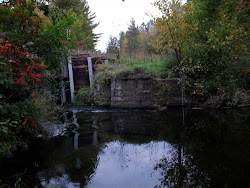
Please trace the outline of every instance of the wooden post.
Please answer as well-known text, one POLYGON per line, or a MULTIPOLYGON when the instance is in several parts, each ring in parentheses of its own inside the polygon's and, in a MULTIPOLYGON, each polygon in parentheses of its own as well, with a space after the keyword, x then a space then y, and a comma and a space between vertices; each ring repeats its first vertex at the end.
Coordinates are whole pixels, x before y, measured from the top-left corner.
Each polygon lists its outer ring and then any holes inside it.
POLYGON ((68 62, 69 76, 70 86, 71 100, 72 104, 74 101, 74 82, 73 75, 72 60, 70 55, 68 58, 68 62))
POLYGON ((86 58, 88 59, 88 64, 89 78, 90 86, 92 86, 93 82, 93 70, 91 57, 86 58))

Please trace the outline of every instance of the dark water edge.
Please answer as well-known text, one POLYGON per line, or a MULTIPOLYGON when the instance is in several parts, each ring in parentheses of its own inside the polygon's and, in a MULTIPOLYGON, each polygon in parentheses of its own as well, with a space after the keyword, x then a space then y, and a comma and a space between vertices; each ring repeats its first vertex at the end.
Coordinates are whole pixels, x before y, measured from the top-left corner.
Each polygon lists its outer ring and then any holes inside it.
POLYGON ((8 183, 12 187, 20 177, 22 181, 22 187, 96 187, 250 187, 249 180, 249 108, 225 109, 206 109, 201 110, 178 108, 169 109, 165 112, 138 110, 100 109, 82 108, 84 109, 72 110, 79 128, 68 137, 63 137, 39 143, 33 143, 32 150, 16 155, 13 159, 0 160, 0 186, 8 183))

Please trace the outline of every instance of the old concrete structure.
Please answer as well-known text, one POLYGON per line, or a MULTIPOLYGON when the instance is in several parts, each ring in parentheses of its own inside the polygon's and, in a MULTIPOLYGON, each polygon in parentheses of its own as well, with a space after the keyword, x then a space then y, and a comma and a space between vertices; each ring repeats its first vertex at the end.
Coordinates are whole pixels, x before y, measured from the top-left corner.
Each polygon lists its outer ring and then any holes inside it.
POLYGON ((157 102, 158 100, 157 94, 158 90, 156 86, 156 81, 152 79, 112 79, 111 82, 111 107, 126 108, 153 108, 157 102))
POLYGON ((97 84, 95 90, 95 101, 97 105, 103 105, 118 108, 160 108, 164 106, 181 106, 185 103, 186 99, 179 84, 178 85, 179 79, 163 79, 141 78, 131 79, 113 78, 110 82, 110 86, 106 83, 101 84, 97 84))
POLYGON ((97 83, 94 89, 94 100, 96 105, 99 106, 110 106, 111 99, 111 95, 110 80, 107 81, 101 84, 97 83))
MULTIPOLYGON (((100 83, 95 85, 94 96, 95 104, 101 106, 105 106, 119 108, 157 108, 159 109, 166 106, 181 106, 185 104, 186 99, 182 90, 178 82, 181 80, 177 78, 173 79, 156 79, 143 76, 143 74, 138 74, 130 76, 126 75, 121 75, 110 80, 100 80, 100 83)), ((84 87, 88 87, 93 84, 92 76, 95 72, 99 64, 108 64, 107 58, 101 57, 97 57, 90 52, 73 50, 71 53, 71 59, 72 63, 68 66, 70 70, 68 70, 70 80, 71 102, 74 102, 74 92, 84 87)), ((64 99, 61 101, 65 101, 65 96, 64 99)))

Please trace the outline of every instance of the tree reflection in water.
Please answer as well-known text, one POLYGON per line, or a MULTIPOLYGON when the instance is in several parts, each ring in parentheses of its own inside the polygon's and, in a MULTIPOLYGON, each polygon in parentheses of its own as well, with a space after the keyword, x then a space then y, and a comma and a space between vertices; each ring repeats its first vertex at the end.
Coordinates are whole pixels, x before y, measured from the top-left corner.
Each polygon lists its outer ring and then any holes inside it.
MULTIPOLYGON (((165 136, 166 141, 174 145, 175 149, 171 151, 170 156, 162 158, 155 167, 155 170, 160 170, 162 177, 160 180, 160 185, 156 185, 155 187, 249 187, 249 183, 248 179, 249 175, 249 171, 247 166, 249 154, 249 116, 247 110, 234 110, 210 110, 206 111, 202 110, 186 110, 185 124, 181 123, 181 121, 173 123, 172 119, 165 118, 161 119, 161 124, 164 130, 161 136, 165 136)), ((174 117, 171 115, 167 115, 164 117, 174 117)))
POLYGON ((39 182, 39 186, 70 187, 127 187, 212 187, 250 187, 248 179, 249 175, 249 116, 248 109, 206 110, 197 110, 173 108, 163 112, 137 110, 131 111, 122 110, 104 111, 85 111, 75 114, 73 110, 74 122, 79 128, 69 137, 51 140, 42 145, 36 145, 35 150, 23 157, 13 161, 0 161, 0 178, 25 171, 27 180, 22 176, 22 182, 33 182, 34 187, 39 182))

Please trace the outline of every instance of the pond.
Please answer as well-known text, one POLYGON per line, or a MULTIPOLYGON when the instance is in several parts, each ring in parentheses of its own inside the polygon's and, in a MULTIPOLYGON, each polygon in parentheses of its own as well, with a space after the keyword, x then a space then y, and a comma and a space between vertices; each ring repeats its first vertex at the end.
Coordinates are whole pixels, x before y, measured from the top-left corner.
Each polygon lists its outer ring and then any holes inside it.
POLYGON ((12 178, 21 178, 23 187, 66 187, 109 188, 134 188, 141 187, 145 188, 162 187, 250 187, 249 180, 249 114, 247 109, 201 110, 197 109, 175 108, 162 112, 147 110, 92 109, 88 108, 72 109, 73 113, 68 113, 74 118, 74 122, 78 128, 70 136, 54 139, 42 144, 37 143, 33 149, 23 154, 18 155, 11 159, 0 161, 0 178, 6 182, 17 181, 12 178))

